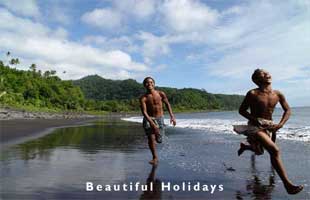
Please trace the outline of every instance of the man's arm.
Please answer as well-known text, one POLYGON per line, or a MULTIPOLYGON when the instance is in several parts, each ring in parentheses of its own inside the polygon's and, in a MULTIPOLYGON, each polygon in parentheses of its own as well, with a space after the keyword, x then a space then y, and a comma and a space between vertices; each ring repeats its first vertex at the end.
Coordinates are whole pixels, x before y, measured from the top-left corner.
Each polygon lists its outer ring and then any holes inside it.
POLYGON ((273 127, 273 131, 275 132, 279 129, 282 128, 285 123, 286 123, 290 116, 291 112, 291 110, 287 102, 285 97, 281 92, 277 91, 277 94, 279 98, 279 102, 281 106, 284 111, 284 112, 281 119, 279 123, 273 127))
POLYGON ((239 108, 239 114, 241 115, 250 121, 256 123, 258 123, 257 118, 253 116, 248 112, 248 108, 250 107, 251 99, 251 97, 253 92, 252 90, 248 92, 245 97, 239 108))
POLYGON ((169 113, 170 117, 170 124, 171 122, 174 126, 176 125, 176 121, 174 116, 172 110, 171 106, 165 93, 161 91, 160 90, 160 94, 162 98, 162 100, 164 103, 169 113))
POLYGON ((159 129, 158 128, 154 122, 150 117, 147 112, 147 109, 145 101, 145 97, 143 96, 139 98, 140 102, 140 108, 143 115, 150 124, 150 125, 155 132, 153 133, 157 134, 159 133, 159 129))
POLYGON ((279 102, 281 106, 284 111, 284 112, 281 119, 279 123, 275 125, 270 129, 272 132, 272 141, 275 142, 276 142, 276 133, 279 129, 283 127, 283 126, 289 118, 290 114, 291 114, 291 110, 284 96, 281 92, 277 91, 277 94, 279 98, 279 102))

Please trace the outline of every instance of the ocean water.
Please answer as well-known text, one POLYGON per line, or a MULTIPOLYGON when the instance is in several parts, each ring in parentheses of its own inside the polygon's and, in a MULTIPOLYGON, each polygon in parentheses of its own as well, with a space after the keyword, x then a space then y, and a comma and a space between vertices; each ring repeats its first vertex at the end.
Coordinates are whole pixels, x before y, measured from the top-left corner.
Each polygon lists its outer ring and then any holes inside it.
MULTIPOLYGON (((227 111, 223 112, 214 112, 192 113, 188 113, 176 114, 177 124, 176 128, 187 129, 192 129, 197 130, 202 132, 215 133, 236 134, 233 130, 233 125, 242 124, 247 124, 247 120, 239 115, 237 111, 227 111)), ((278 131, 277 135, 277 139, 290 140, 299 141, 309 143, 310 141, 310 107, 298 107, 296 108, 292 108, 292 114, 290 118, 283 128, 278 131)), ((280 108, 276 108, 274 113, 273 118, 275 122, 279 122, 281 118, 283 112, 280 108)), ((133 122, 142 122, 142 116, 132 117, 122 118, 122 120, 133 122)), ((169 116, 165 116, 165 125, 171 126, 169 123, 169 116)))

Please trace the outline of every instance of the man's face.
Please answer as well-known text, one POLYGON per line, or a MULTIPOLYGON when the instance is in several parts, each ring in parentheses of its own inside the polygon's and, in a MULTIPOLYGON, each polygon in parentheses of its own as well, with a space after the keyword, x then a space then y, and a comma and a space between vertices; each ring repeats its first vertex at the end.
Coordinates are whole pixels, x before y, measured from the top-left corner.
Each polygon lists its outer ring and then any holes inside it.
POLYGON ((153 80, 149 78, 149 79, 146 80, 144 87, 149 90, 155 89, 154 88, 155 85, 153 80))
POLYGON ((272 80, 272 78, 270 74, 266 71, 265 70, 261 70, 258 76, 257 77, 257 82, 260 84, 271 84, 272 80))

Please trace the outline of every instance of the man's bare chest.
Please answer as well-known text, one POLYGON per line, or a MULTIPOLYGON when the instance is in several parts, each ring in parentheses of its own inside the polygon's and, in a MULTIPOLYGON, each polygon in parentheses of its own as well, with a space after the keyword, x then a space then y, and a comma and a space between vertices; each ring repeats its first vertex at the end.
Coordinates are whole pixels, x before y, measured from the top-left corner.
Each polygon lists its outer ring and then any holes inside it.
POLYGON ((160 95, 158 94, 151 94, 147 96, 146 103, 149 105, 153 105, 162 104, 162 99, 160 95))
POLYGON ((275 107, 276 105, 279 101, 278 95, 277 95, 274 93, 270 93, 268 94, 264 93, 260 93, 256 95, 254 99, 255 104, 257 104, 257 106, 262 107, 275 107))

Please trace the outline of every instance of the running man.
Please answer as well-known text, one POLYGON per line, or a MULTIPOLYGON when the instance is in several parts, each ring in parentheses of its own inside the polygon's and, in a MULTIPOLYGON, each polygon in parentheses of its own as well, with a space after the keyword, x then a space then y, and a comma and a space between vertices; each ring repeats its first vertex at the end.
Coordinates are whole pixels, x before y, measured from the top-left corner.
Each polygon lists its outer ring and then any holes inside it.
POLYGON ((155 166, 158 162, 158 158, 156 150, 156 143, 162 143, 162 137, 164 133, 164 120, 163 103, 165 104, 170 116, 170 121, 175 127, 176 121, 174 116, 169 102, 167 97, 165 93, 161 91, 155 90, 155 80, 151 77, 146 77, 143 82, 143 84, 146 89, 146 93, 140 97, 140 105, 141 111, 144 117, 143 120, 143 127, 148 138, 148 144, 152 154, 153 158, 149 163, 155 166))
POLYGON ((281 92, 272 89, 271 84, 272 80, 271 76, 267 71, 260 69, 256 69, 252 76, 252 80, 258 87, 258 88, 250 90, 243 101, 239 109, 239 113, 244 117, 248 119, 248 125, 238 125, 234 126, 234 129, 237 133, 246 135, 249 145, 241 143, 237 154, 240 155, 246 150, 254 151, 257 156, 263 154, 263 147, 267 150, 270 155, 272 165, 280 177, 289 195, 290 194, 296 194, 303 190, 303 185, 296 186, 289 180, 281 159, 279 148, 271 138, 269 134, 275 134, 277 130, 283 127, 283 126, 289 118, 291 110, 284 96, 281 92), (278 124, 273 123, 272 116, 274 109, 278 102, 279 102, 284 112, 280 121, 278 124), (247 111, 250 107, 250 112, 247 111))

